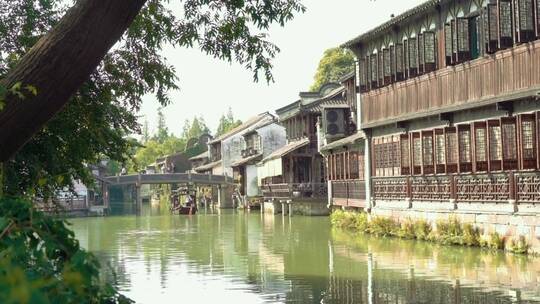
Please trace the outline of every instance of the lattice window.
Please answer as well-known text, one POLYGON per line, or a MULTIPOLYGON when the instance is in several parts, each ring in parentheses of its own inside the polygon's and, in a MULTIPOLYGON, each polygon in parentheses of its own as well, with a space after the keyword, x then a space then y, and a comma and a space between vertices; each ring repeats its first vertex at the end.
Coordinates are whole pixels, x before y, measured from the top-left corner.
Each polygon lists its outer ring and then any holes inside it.
POLYGON ((517 14, 519 19, 515 19, 519 21, 519 30, 524 31, 530 31, 534 30, 533 5, 533 0, 518 0, 517 3, 518 3, 518 7, 517 14))
POLYGON ((364 87, 367 85, 367 72, 366 68, 367 68, 366 60, 364 59, 360 59, 359 62, 359 67, 360 73, 359 77, 360 85, 364 87))
POLYGON ((384 81, 383 79, 384 77, 384 59, 383 52, 380 52, 378 55, 378 71, 379 81, 380 81, 379 85, 383 85, 384 81))
POLYGON ((391 46, 390 47, 389 56, 390 68, 391 76, 394 76, 396 73, 396 67, 395 54, 396 50, 394 45, 393 45, 391 46))
POLYGON ((456 20, 452 20, 451 22, 452 32, 452 49, 453 53, 457 53, 458 51, 458 37, 456 24, 456 20))
POLYGON ((437 134, 435 138, 436 144, 435 146, 436 150, 435 156, 436 158, 436 164, 440 165, 444 165, 446 161, 445 148, 445 141, 444 134, 437 134))
POLYGON ((517 149, 516 132, 516 128, 515 124, 509 124, 507 123, 502 125, 502 132, 504 144, 503 149, 503 156, 505 160, 513 160, 517 159, 517 149))
POLYGON ((535 126, 534 121, 526 120, 528 121, 522 121, 522 137, 523 159, 536 159, 535 150, 535 129, 534 131, 535 126))
POLYGON ((384 76, 386 77, 390 77, 391 75, 391 62, 390 58, 391 58, 389 49, 385 49, 383 50, 384 62, 384 76))
POLYGON ((433 32, 425 32, 424 35, 424 59, 426 64, 429 63, 436 63, 436 52, 435 33, 433 32))
POLYGON ((429 165, 433 165, 433 137, 430 135, 426 136, 423 136, 423 163, 425 166, 429 165))
POLYGON ((470 163, 471 161, 471 137, 470 130, 460 130, 459 133, 459 144, 460 151, 459 155, 461 164, 462 163, 470 163))
POLYGON ((403 45, 401 44, 396 44, 395 49, 395 53, 396 71, 398 73, 403 73, 403 55, 404 57, 403 50, 403 45))
POLYGON ((377 65, 377 56, 378 55, 374 54, 370 56, 370 60, 371 78, 371 82, 377 82, 378 80, 377 74, 378 70, 377 65))
POLYGON ((418 51, 419 65, 424 65, 425 61, 425 55, 424 57, 425 51, 425 46, 424 35, 422 34, 421 33, 418 37, 418 51))
POLYGON ((476 161, 481 162, 487 161, 487 155, 486 134, 486 129, 484 128, 478 128, 474 131, 476 132, 475 137, 475 152, 476 156, 475 157, 476 161))
MULTIPOLYGON (((403 43, 403 50, 404 68, 404 72, 409 70, 409 42, 408 40, 404 40, 403 43)), ((408 76, 406 72, 405 74, 406 78, 408 76)))
POLYGON ((510 1, 499 1, 499 27, 500 35, 501 37, 510 38, 513 36, 512 33, 512 6, 510 1))
POLYGON ((540 36, 540 1, 537 0, 536 3, 536 16, 537 32, 537 36, 540 36))
POLYGON ((400 142, 401 150, 401 166, 404 167, 409 167, 410 165, 410 160, 409 147, 409 143, 408 139, 404 138, 402 138, 400 142))
POLYGON ((400 150, 399 142, 394 142, 391 144, 392 150, 392 167, 399 167, 400 165, 399 148, 400 150))
POLYGON ((445 24, 445 51, 446 57, 452 58, 453 48, 453 41, 452 28, 451 24, 445 24))
POLYGON ((499 126, 490 126, 489 128, 490 154, 490 160, 496 161, 498 160, 502 160, 502 144, 501 127, 499 126))
POLYGON ((422 164, 422 144, 420 136, 415 138, 413 138, 413 147, 414 157, 413 162, 414 166, 421 166, 422 164))
POLYGON ((461 52, 467 52, 470 50, 469 33, 469 20, 465 18, 459 18, 457 21, 458 45, 458 50, 461 52))
POLYGON ((446 139, 447 157, 447 161, 449 164, 453 164, 457 163, 458 157, 457 136, 458 135, 454 132, 448 132, 446 135, 446 139))
POLYGON ((418 47, 416 38, 410 38, 409 43, 409 67, 412 68, 417 68, 418 66, 418 47))

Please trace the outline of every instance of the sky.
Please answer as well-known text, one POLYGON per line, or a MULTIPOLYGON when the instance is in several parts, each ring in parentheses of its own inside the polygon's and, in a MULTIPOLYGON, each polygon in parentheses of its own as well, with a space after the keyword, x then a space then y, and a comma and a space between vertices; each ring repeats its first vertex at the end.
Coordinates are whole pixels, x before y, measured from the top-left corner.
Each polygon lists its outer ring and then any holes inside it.
MULTIPOLYGON (((169 130, 176 135, 180 134, 185 120, 198 116, 203 116, 211 131, 215 132, 220 117, 231 107, 236 118, 244 120, 266 111, 273 112, 279 108, 297 100, 299 92, 308 90, 312 83, 318 63, 326 49, 335 47, 389 20, 391 14, 397 15, 425 1, 424 0, 305 0, 301 1, 307 8, 306 12, 297 16, 282 28, 278 26, 271 28, 268 33, 270 41, 274 42, 281 50, 274 60, 273 74, 275 81, 269 84, 265 81, 253 82, 253 73, 234 63, 223 62, 202 53, 197 49, 189 49, 168 47, 163 50, 163 54, 176 69, 180 90, 170 92, 172 103, 163 109, 169 130)), ((159 104, 154 96, 143 96, 143 105, 139 113, 141 124, 148 119, 150 131, 154 133, 157 123, 157 111, 159 104)))

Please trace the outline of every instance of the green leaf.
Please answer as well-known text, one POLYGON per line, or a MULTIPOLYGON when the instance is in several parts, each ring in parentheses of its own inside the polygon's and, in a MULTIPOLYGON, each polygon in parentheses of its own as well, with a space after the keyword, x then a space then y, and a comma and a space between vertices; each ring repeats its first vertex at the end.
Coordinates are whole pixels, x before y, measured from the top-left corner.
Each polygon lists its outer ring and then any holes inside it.
POLYGON ((42 187, 47 183, 47 179, 45 178, 41 178, 38 180, 38 184, 41 188, 42 187))
POLYGON ((9 225, 10 221, 10 220, 4 217, 0 217, 0 232, 2 231, 9 225))
POLYGON ((0 111, 2 111, 3 110, 5 106, 5 102, 1 100, 0 101, 0 111))
POLYGON ((7 88, 1 85, 0 86, 0 100, 3 100, 6 96, 8 91, 7 88))
POLYGON ((20 92, 22 86, 22 82, 18 82, 16 83, 12 86, 11 90, 13 93, 18 92, 20 92))
POLYGON ((38 94, 38 91, 36 87, 31 85, 26 85, 24 88, 30 93, 35 96, 38 94))

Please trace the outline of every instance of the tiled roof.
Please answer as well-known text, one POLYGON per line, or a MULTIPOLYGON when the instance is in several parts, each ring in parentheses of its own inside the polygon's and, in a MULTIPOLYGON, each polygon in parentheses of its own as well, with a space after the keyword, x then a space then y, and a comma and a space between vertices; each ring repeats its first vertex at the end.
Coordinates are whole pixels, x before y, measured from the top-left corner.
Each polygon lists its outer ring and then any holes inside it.
POLYGON ((271 113, 265 112, 249 119, 237 127, 213 140, 208 143, 211 144, 218 143, 251 127, 257 127, 260 125, 267 125, 269 121, 275 120, 275 118, 271 113))
POLYGON ((355 134, 350 136, 336 141, 322 147, 320 151, 327 151, 345 146, 352 144, 353 144, 358 140, 366 138, 364 132, 358 132, 355 134))
POLYGON ((300 140, 294 141, 282 147, 275 151, 263 160, 262 162, 264 162, 279 158, 288 154, 300 148, 309 144, 310 143, 309 139, 305 138, 300 140))
POLYGON ((196 156, 190 158, 189 160, 199 160, 204 159, 209 157, 208 155, 208 151, 206 151, 196 156))
POLYGON ((238 167, 253 161, 261 159, 263 154, 259 153, 260 154, 253 155, 242 159, 232 163, 231 166, 232 167, 238 167))
POLYGON ((208 171, 222 164, 222 161, 220 160, 215 162, 214 162, 198 167, 193 169, 197 172, 203 172, 208 171))

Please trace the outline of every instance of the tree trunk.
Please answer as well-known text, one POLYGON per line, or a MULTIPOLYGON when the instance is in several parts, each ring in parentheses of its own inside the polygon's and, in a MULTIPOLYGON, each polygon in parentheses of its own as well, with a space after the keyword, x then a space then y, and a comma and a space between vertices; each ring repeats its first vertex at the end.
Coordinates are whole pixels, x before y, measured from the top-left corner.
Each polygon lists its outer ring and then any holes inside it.
POLYGON ((28 93, 23 101, 13 96, 8 96, 4 110, 0 112, 0 162, 8 160, 19 149, 53 117, 67 103, 69 99, 88 78, 102 60, 108 51, 119 39, 140 11, 147 0, 79 0, 66 14, 55 28, 39 40, 33 48, 23 57, 15 68, 7 74, 5 78, 0 80, 0 85, 10 88, 16 83, 20 82, 24 86, 31 85, 37 88, 38 92, 35 97, 28 93))

